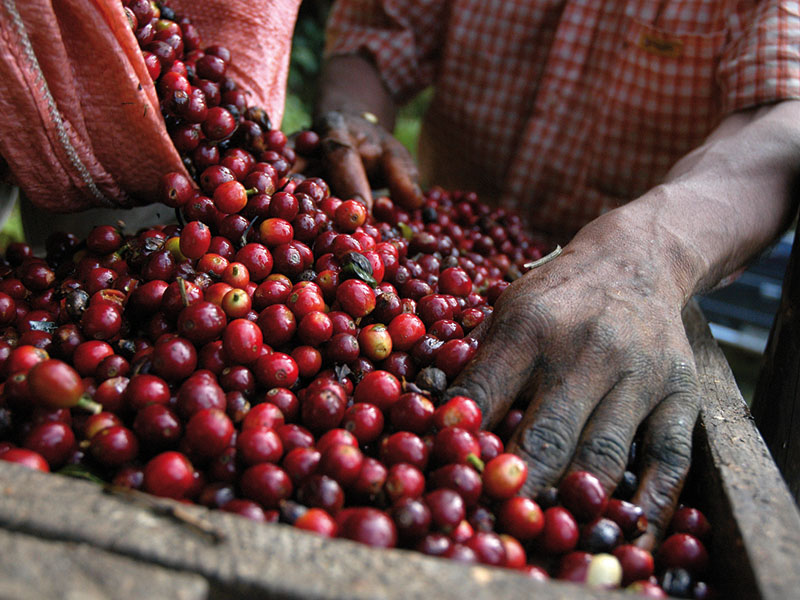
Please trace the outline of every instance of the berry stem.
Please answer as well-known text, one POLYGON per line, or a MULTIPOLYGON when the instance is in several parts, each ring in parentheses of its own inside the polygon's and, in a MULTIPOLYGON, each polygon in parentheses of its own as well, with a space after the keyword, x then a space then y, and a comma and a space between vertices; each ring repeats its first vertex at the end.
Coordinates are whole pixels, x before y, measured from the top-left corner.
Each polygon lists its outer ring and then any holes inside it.
POLYGON ((182 277, 178 277, 177 280, 178 283, 180 296, 184 307, 189 307, 189 302, 185 285, 185 281, 182 277))
POLYGON ((240 248, 245 246, 247 243, 247 237, 254 226, 259 219, 259 217, 257 214, 251 221, 246 229, 243 233, 240 240, 240 248))
POLYGON ((89 397, 83 394, 79 399, 76 406, 81 409, 91 413, 92 414, 97 414, 101 412, 103 408, 102 405, 94 401, 89 397))
POLYGON ((480 473, 482 473, 484 469, 485 464, 478 456, 473 453, 469 453, 466 458, 466 462, 480 473))

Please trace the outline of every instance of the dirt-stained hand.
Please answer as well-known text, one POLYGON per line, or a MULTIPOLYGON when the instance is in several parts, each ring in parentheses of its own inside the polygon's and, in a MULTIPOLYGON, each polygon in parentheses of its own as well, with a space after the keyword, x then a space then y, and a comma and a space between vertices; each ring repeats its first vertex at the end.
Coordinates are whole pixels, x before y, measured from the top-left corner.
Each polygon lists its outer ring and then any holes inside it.
POLYGON ((344 199, 359 197, 371 208, 372 204, 372 188, 388 187, 394 201, 407 208, 413 208, 421 205, 423 198, 418 182, 418 172, 415 162, 405 147, 366 113, 362 116, 338 112, 328 112, 315 120, 314 127, 320 136, 324 172, 334 194, 344 199))
POLYGON ((526 413, 508 446, 526 460, 530 471, 523 491, 532 496, 573 470, 588 470, 597 476, 611 494, 625 471, 631 443, 641 423, 645 424, 640 485, 634 500, 643 507, 656 537, 662 533, 675 506, 690 464, 692 431, 699 412, 699 395, 693 355, 680 318, 685 296, 655 250, 628 234, 612 234, 614 219, 602 219, 576 236, 559 257, 525 274, 502 293, 486 328, 479 352, 454 383, 448 393, 469 395, 483 408, 485 428, 495 427, 518 396, 528 401, 526 413), (613 240, 609 245, 597 244, 598 239, 613 240), (599 227, 608 230, 596 236, 599 227))

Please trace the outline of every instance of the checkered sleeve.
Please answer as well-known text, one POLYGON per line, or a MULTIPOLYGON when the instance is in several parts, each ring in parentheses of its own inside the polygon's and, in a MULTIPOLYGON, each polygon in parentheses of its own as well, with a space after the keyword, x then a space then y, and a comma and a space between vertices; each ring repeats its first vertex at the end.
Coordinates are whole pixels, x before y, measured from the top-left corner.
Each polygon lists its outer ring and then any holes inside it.
POLYGON ((373 59, 387 88, 397 102, 403 102, 432 83, 436 66, 436 58, 442 41, 447 0, 339 0, 332 7, 326 29, 326 57, 345 54, 365 53, 373 59))
POLYGON ((717 71, 721 92, 721 107, 723 114, 765 103, 792 98, 800 98, 800 5, 797 1, 781 0, 758 1, 738 2, 739 8, 730 16, 729 27, 731 34, 721 57, 717 71))

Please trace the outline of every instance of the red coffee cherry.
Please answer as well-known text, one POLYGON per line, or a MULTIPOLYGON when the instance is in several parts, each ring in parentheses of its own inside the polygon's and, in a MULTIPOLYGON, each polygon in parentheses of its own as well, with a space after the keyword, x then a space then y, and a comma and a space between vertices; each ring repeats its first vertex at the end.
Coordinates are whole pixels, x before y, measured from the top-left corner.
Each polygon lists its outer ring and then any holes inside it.
POLYGON ((577 544, 579 537, 579 531, 577 523, 569 511, 562 507, 557 506, 546 509, 544 513, 545 522, 543 531, 541 535, 540 542, 544 551, 550 554, 563 554, 574 549, 577 544))
POLYGON ((194 469, 186 456, 178 452, 168 451, 153 457, 145 466, 144 472, 143 489, 154 495, 178 499, 183 498, 191 488, 194 482, 194 469))
POLYGON ((575 471, 563 478, 558 488, 559 500, 578 520, 588 521, 601 515, 605 509, 608 501, 608 497, 599 480, 593 475, 584 471, 575 471))

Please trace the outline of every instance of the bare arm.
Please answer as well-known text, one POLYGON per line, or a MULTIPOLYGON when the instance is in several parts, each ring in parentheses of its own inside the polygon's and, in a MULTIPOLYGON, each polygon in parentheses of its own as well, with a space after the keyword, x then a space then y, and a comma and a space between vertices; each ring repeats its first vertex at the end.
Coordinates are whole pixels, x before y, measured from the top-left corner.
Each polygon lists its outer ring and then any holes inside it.
POLYGON ((675 248, 678 268, 683 263, 686 268, 685 295, 707 291, 758 253, 788 226, 796 210, 796 198, 791 198, 791 187, 800 171, 800 101, 785 101, 776 104, 733 114, 721 123, 703 145, 680 160, 667 175, 665 183, 623 209, 629 217, 660 237, 662 248, 674 247, 668 237, 672 237, 679 243, 675 248))

